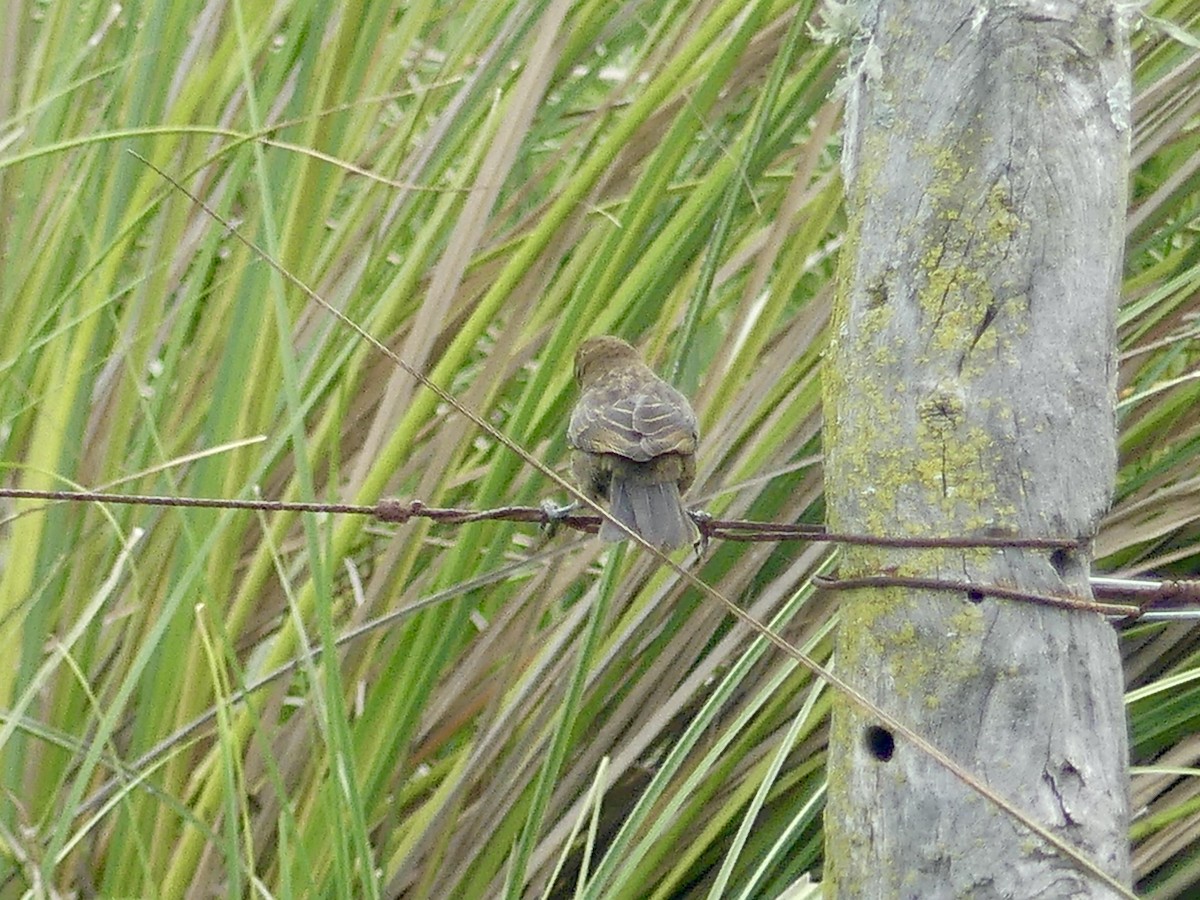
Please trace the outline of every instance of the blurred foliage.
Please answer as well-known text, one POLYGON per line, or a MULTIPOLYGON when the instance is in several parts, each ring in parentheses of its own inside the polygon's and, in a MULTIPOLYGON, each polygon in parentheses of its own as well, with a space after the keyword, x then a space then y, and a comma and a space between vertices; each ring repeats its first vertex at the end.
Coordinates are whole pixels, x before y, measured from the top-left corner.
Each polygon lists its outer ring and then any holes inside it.
MULTIPOLYGON (((385 494, 477 508, 542 501, 556 486, 398 369, 127 151, 167 169, 297 277, 528 451, 563 473, 572 350, 587 333, 620 332, 694 397, 704 439, 693 501, 720 516, 821 523, 820 359, 842 233, 837 49, 812 38, 812 3, 537 0, 526 2, 33 4, 8 2, 0 42, 0 477, 6 487, 369 502, 385 494)), ((0 736, 0 894, 493 897, 505 895, 611 897, 779 897, 819 870, 828 694, 812 677, 644 554, 512 524, 378 526, 359 517, 11 502, 0 508, 0 736), (397 611, 400 615, 320 655, 348 630, 397 611), (241 701, 241 691, 291 661, 294 667, 241 701)), ((1114 508, 1097 542, 1101 569, 1127 575, 1195 576, 1199 558, 1200 153, 1197 50, 1144 22, 1135 34, 1136 128, 1119 383, 1122 463, 1114 508)), ((1147 897, 1186 897, 1200 885, 1196 628, 1183 622, 1138 625, 1123 636, 1131 695, 1137 873, 1147 897)), ((830 654, 834 601, 811 589, 830 552, 821 546, 723 543, 697 574, 819 660, 830 654)), ((1195 4, 1163 0, 1151 12, 1197 34, 1195 4)))

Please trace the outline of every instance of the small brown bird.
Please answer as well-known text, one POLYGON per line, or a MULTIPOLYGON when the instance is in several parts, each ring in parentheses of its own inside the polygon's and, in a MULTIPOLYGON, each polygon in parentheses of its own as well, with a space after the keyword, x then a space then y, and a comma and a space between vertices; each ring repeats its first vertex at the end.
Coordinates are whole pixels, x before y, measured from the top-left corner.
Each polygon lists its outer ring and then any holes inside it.
MULTIPOLYGON (((608 502, 612 516, 642 536, 650 544, 669 550, 695 543, 700 535, 680 498, 694 480, 698 429, 695 415, 687 399, 648 368, 631 345, 611 335, 588 338, 577 349, 574 372, 582 392, 570 418, 568 441, 573 450, 572 471, 581 489, 591 500, 608 502)), ((600 538, 615 542, 627 538, 625 532, 606 520, 600 528, 600 538)))

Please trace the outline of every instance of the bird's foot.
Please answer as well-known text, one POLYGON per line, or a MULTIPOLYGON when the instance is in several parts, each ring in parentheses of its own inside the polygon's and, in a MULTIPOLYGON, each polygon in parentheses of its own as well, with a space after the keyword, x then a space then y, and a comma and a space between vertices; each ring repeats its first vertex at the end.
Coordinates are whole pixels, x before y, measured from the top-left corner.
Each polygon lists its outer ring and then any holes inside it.
POLYGON ((579 503, 573 502, 561 506, 548 499, 541 502, 540 507, 543 517, 539 528, 548 540, 554 537, 561 521, 567 517, 579 507, 579 503))
POLYGON ((707 550, 710 540, 707 527, 708 523, 712 521, 713 516, 704 510, 692 509, 687 509, 686 512, 696 526, 697 536, 692 545, 698 559, 707 550))

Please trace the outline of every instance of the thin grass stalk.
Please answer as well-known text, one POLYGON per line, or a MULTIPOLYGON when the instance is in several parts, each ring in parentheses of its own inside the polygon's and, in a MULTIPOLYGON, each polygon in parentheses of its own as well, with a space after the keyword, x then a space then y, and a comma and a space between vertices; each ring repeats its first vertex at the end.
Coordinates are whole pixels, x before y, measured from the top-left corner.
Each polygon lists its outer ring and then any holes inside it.
POLYGON ((801 709, 796 715, 780 740, 778 748, 766 768, 750 802, 746 808, 742 821, 707 895, 713 900, 727 895, 732 875, 755 821, 760 814, 786 759, 800 736, 802 728, 810 725, 811 716, 824 686, 819 680, 812 685, 801 709))

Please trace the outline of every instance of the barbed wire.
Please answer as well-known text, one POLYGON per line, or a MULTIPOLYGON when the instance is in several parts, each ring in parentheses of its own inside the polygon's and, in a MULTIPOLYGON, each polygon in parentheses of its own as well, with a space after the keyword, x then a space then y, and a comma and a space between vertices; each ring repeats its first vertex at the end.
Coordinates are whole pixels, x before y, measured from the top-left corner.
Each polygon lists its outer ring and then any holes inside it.
MULTIPOLYGON (((370 516, 383 523, 402 524, 419 517, 447 526, 483 521, 509 521, 535 524, 544 529, 567 528, 594 535, 600 528, 601 517, 545 504, 538 506, 505 506, 482 510, 452 507, 432 507, 419 500, 383 499, 371 505, 250 499, 205 498, 81 491, 52 491, 0 488, 0 498, 191 508, 239 509, 272 512, 308 512, 370 516)), ((1000 585, 884 573, 853 577, 818 576, 813 583, 830 590, 894 587, 963 593, 976 602, 985 596, 1107 615, 1119 619, 1119 627, 1141 620, 1200 618, 1200 580, 1141 580, 1095 576, 1090 579, 1094 600, 1038 593, 1000 585)), ((832 532, 819 525, 721 519, 692 511, 703 543, 713 540, 760 542, 808 541, 901 548, 1082 549, 1088 542, 1082 539, 993 535, 967 536, 887 536, 832 532)))

